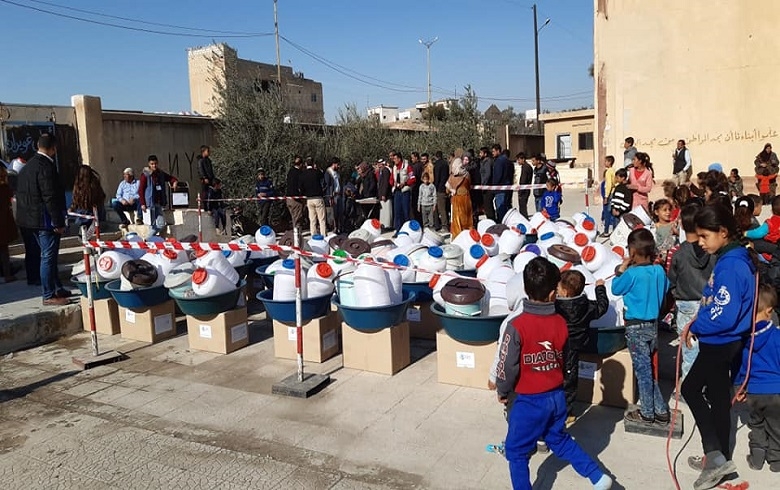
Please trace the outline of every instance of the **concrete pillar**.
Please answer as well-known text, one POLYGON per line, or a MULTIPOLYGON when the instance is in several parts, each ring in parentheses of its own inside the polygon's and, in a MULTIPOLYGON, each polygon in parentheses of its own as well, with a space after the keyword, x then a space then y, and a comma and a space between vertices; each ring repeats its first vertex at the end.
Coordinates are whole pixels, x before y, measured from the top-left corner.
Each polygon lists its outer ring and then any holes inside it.
POLYGON ((70 99, 75 111, 80 150, 84 164, 94 167, 104 177, 109 169, 109 163, 105 161, 105 154, 103 140, 103 128, 102 105, 100 97, 83 95, 75 95, 70 99))

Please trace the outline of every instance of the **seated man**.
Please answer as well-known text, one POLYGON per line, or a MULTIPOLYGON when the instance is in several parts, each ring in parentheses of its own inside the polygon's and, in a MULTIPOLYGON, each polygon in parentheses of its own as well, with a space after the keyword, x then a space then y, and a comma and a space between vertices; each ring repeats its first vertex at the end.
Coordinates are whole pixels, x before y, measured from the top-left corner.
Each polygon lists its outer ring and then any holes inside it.
POLYGON ((128 167, 123 171, 123 179, 118 186, 115 199, 112 199, 112 207, 119 217, 121 222, 120 227, 124 228, 128 226, 130 222, 124 212, 131 212, 131 217, 134 210, 136 214, 136 224, 142 224, 142 220, 140 202, 138 189, 139 183, 135 178, 133 169, 128 167))

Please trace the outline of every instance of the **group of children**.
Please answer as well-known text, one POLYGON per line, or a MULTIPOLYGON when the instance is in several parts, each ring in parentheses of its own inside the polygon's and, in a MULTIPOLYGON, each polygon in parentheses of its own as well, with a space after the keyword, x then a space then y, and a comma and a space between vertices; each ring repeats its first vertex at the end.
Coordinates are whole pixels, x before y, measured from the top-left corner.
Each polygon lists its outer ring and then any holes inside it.
MULTIPOLYGON (((759 196, 737 198, 733 211, 725 175, 710 178, 699 200, 687 186, 664 188, 667 197, 652 204, 650 213, 655 221, 655 234, 645 227, 633 230, 628 237, 628 254, 612 281, 612 294, 623 296, 627 343, 639 390, 639 409, 625 413, 626 420, 641 424, 669 424, 671 412, 654 376, 653 355, 657 348, 659 319, 668 306, 668 296, 673 297, 677 330, 681 338, 681 393, 692 412, 701 433, 704 457, 689 457, 689 464, 701 472, 694 489, 711 489, 736 470, 730 446, 732 390, 736 387, 739 399, 746 399, 750 409, 750 452, 747 458, 750 469, 760 469, 766 461, 773 472, 780 472, 780 328, 771 321, 778 300, 774 287, 757 283, 757 261, 744 245, 746 232, 758 244, 777 250, 780 233, 780 196, 773 200, 773 217, 760 227, 756 219, 763 201, 759 196)), ((587 338, 590 321, 606 313, 608 302, 603 282, 597 283, 595 302, 583 295, 584 277, 577 271, 560 272, 544 258, 536 258, 523 270, 524 288, 528 297, 502 327, 496 361, 491 372, 490 386, 497 389, 499 401, 505 403, 509 425, 505 448, 514 488, 531 488, 527 462, 542 440, 559 456, 570 461, 579 474, 589 478, 595 489, 610 488, 612 481, 570 438, 564 429, 575 420, 570 409, 576 393, 578 356, 587 338)), ((615 171, 615 184, 609 200, 609 215, 618 218, 632 209, 631 191, 626 184, 626 170, 615 171)))

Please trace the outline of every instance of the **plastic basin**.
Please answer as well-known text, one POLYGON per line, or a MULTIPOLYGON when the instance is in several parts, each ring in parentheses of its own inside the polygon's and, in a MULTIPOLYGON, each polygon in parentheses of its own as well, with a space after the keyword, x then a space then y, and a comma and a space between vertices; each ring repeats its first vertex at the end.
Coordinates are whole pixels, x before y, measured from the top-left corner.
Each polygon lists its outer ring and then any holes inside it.
POLYGON ((424 282, 402 283, 402 291, 406 292, 415 293, 415 301, 420 303, 432 301, 433 299, 433 292, 429 285, 429 280, 424 282))
POLYGON ((458 270, 452 271, 458 274, 463 277, 472 278, 476 278, 477 276, 477 270, 475 269, 462 269, 458 270))
POLYGON ((431 311, 439 317, 442 327, 452 339, 463 342, 490 342, 497 341, 499 337, 500 329, 501 324, 507 315, 469 317, 452 315, 445 313, 444 309, 436 303, 431 304, 431 311))
POLYGON ((589 332, 589 337, 588 342, 582 352, 594 354, 607 355, 615 353, 626 348, 625 327, 605 327, 603 328, 591 328, 589 332))
POLYGON ((166 288, 162 286, 124 291, 120 290, 121 280, 116 280, 108 283, 105 287, 118 304, 120 306, 126 308, 146 308, 162 304, 170 299, 166 288))
POLYGON ((173 296, 169 290, 170 297, 174 300, 182 313, 186 315, 195 316, 202 316, 214 315, 235 309, 246 282, 242 281, 239 287, 235 290, 211 297, 186 299, 173 296))
POLYGON ((336 296, 333 301, 340 311, 345 323, 352 328, 361 331, 374 331, 379 330, 403 323, 406 319, 406 313, 408 305, 416 299, 415 293, 403 289, 403 299, 400 304, 381 307, 348 307, 340 304, 336 296))
MULTIPOLYGON (((296 322, 295 300, 273 300, 273 290, 268 290, 257 293, 257 299, 263 302, 265 308, 268 315, 273 319, 281 322, 292 323, 296 322)), ((332 294, 302 300, 302 322, 305 323, 313 319, 326 316, 330 310, 330 305, 332 294)))
POLYGON ((274 274, 268 274, 265 272, 267 268, 270 264, 265 264, 260 266, 255 269, 255 275, 262 278, 265 288, 269 290, 273 290, 274 284, 274 274))
POLYGON ((246 262, 246 263, 240 266, 236 267, 235 268, 241 279, 244 279, 251 271, 253 267, 253 264, 249 261, 246 262))
POLYGON ((262 266, 266 266, 274 262, 279 259, 279 256, 272 256, 270 257, 265 257, 261 258, 249 259, 249 262, 256 268, 262 266))
MULTIPOLYGON (((107 299, 111 298, 111 293, 105 288, 108 282, 99 282, 95 285, 94 281, 90 281, 93 296, 93 300, 98 300, 107 299)), ((87 283, 76 280, 75 276, 71 278, 71 282, 77 286, 81 293, 83 297, 87 298, 87 283)))

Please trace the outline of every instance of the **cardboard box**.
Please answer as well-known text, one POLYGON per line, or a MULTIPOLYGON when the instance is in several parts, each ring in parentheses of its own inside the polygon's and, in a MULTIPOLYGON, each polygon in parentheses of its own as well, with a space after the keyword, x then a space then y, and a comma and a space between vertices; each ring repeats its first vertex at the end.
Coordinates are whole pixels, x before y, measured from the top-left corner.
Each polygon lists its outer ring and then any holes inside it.
POLYGON ((602 356, 594 354, 580 354, 578 387, 577 392, 577 400, 592 404, 609 406, 621 408, 625 408, 630 404, 636 403, 638 395, 635 376, 629 351, 625 349, 609 356, 602 356))
MULTIPOLYGON (((341 319, 338 313, 329 310, 328 315, 311 321, 303 325, 303 355, 305 361, 321 363, 335 356, 341 352, 341 319)), ((297 359, 297 330, 294 324, 280 322, 273 319, 274 343, 274 354, 276 358, 291 359, 297 359)))
POLYGON ((169 300, 161 304, 145 309, 131 309, 120 307, 119 313, 121 336, 125 339, 154 343, 176 336, 175 304, 173 300, 169 300))
POLYGON ((353 329, 346 324, 342 324, 343 358, 343 367, 391 375, 398 372, 410 364, 409 324, 405 322, 395 326, 375 331, 361 331, 353 329))
POLYGON ((440 383, 484 389, 488 389, 488 384, 490 369, 496 354, 497 346, 497 341, 485 343, 464 343, 451 338, 442 330, 436 333, 437 349, 437 376, 440 383))
POLYGON ((441 329, 441 325, 439 317, 434 314, 431 310, 431 306, 432 302, 427 302, 423 303, 412 303, 408 306, 406 319, 410 327, 410 337, 420 339, 435 340, 437 332, 441 329))
POLYGON ((188 340, 190 349, 227 354, 249 345, 248 332, 247 310, 245 305, 232 310, 215 315, 205 316, 187 316, 187 322, 188 340))
MULTIPOLYGON (((109 335, 114 335, 120 333, 119 310, 118 305, 112 297, 107 299, 93 300, 93 306, 95 317, 95 324, 97 333, 109 335)), ((88 305, 88 299, 82 296, 80 299, 83 327, 84 331, 90 331, 90 327, 88 305)))

